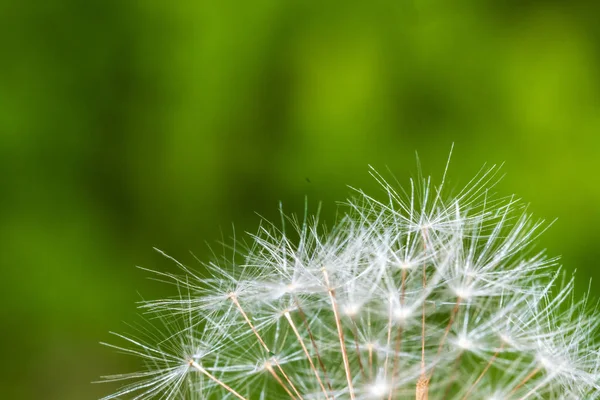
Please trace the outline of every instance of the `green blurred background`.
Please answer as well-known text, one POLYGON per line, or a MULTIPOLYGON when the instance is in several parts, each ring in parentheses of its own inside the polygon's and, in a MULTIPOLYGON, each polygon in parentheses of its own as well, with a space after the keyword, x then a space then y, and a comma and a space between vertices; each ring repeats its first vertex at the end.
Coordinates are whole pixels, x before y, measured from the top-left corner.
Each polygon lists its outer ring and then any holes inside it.
POLYGON ((425 173, 440 176, 452 143, 456 143, 450 174, 452 185, 461 186, 485 163, 506 163, 499 193, 522 196, 539 217, 558 220, 540 242, 570 270, 578 269, 577 287, 582 293, 591 277, 599 278, 600 240, 600 111, 600 7, 559 1, 435 1, 339 2, 271 1, 175 2, 106 0, 29 2, 8 1, 0 3, 0 168, 1 176, 0 217, 2 305, 0 397, 10 399, 95 399, 112 391, 114 386, 89 384, 103 374, 131 371, 137 363, 97 344, 136 318, 135 301, 171 292, 133 266, 167 269, 172 265, 152 250, 155 245, 189 264, 195 263, 189 251, 206 259, 209 243, 231 235, 234 221, 237 235, 256 229, 260 215, 276 220, 279 200, 289 212, 302 212, 306 195, 312 210, 322 200, 324 220, 332 221, 337 202, 350 194, 347 184, 377 193, 376 185, 367 172, 367 164, 389 170, 403 182, 417 171, 414 152, 418 150, 425 173))

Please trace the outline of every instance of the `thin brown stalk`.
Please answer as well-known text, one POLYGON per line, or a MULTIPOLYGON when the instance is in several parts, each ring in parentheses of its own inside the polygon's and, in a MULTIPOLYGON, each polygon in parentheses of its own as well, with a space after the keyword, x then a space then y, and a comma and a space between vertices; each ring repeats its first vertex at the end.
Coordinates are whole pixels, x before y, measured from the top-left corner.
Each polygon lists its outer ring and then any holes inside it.
POLYGON ((458 373, 458 368, 463 354, 462 350, 458 355, 455 361, 453 371, 451 378, 448 383, 445 390, 443 400, 446 400, 455 381, 458 373))
POLYGON ((323 372, 325 380, 327 384, 329 391, 332 392, 333 390, 330 380, 328 376, 326 368, 321 356, 315 339, 307 319, 305 314, 298 301, 297 297, 294 297, 294 301, 301 319, 310 339, 311 343, 320 366, 323 372))
POLYGON ((324 394, 326 399, 328 399, 329 395, 326 390, 321 379, 319 374, 315 366, 311 356, 308 351, 304 343, 302 338, 299 333, 288 311, 287 310, 284 314, 293 331, 297 338, 309 362, 311 369, 314 373, 317 380, 324 394))
POLYGON ((277 374, 273 369, 269 362, 267 362, 266 367, 266 368, 269 372, 275 379, 283 388, 290 397, 295 400, 295 397, 277 374))
MULTIPOLYGON (((272 354, 271 350, 266 344, 256 329, 246 313, 239 302, 236 295, 232 293, 229 297, 242 315, 246 322, 249 326, 259 342, 268 354, 272 354)), ((287 382, 299 398, 302 399, 302 397, 299 393, 295 386, 291 381, 275 357, 271 358, 282 375, 283 375, 287 382)))
POLYGON ((259 342, 262 346, 267 352, 268 353, 270 353, 270 350, 258 332, 241 306, 235 294, 231 294, 229 297, 237 308, 243 317, 246 322, 249 326, 259 342))
POLYGON ((372 343, 368 343, 367 347, 368 351, 368 358, 369 370, 369 374, 368 378, 370 379, 372 378, 373 360, 373 345, 372 343))
POLYGON ((303 400, 303 398, 298 391, 291 381, 287 374, 284 371, 279 363, 274 359, 275 364, 277 367, 279 371, 283 376, 294 392, 298 397, 301 400, 303 400))
POLYGON ((416 400, 428 400, 429 381, 426 375, 424 374, 423 373, 417 382, 416 387, 416 400))
POLYGON ((388 312, 388 324, 387 335, 386 350, 386 354, 384 364, 384 381, 387 377, 387 373, 389 358, 391 340, 392 332, 392 316, 393 308, 392 310, 393 304, 390 298, 388 312))
POLYGON ((519 399, 520 400, 525 400, 531 396, 531 395, 536 394, 539 389, 544 385, 548 383, 543 380, 542 379, 539 383, 526 394, 519 399))
MULTIPOLYGON (((395 383, 395 379, 398 373, 399 364, 400 358, 401 345, 403 333, 403 329, 402 325, 399 325, 396 340, 395 351, 395 355, 392 375, 391 388, 388 396, 388 400, 392 400, 393 388, 395 383)), ((405 299, 405 291, 407 271, 404 267, 402 270, 401 287, 400 303, 401 309, 404 305, 405 299)))
MULTIPOLYGON (((422 324, 421 329, 422 327, 421 338, 421 371, 424 376, 425 373, 425 343, 426 323, 425 325, 426 319, 426 307, 424 299, 422 305, 422 324)), ((425 291, 427 278, 426 275, 426 268, 427 267, 423 266, 422 279, 423 288, 425 291)))
POLYGON ((450 319, 446 327, 442 338, 438 347, 437 354, 429 375, 430 380, 433 375, 437 361, 439 361, 443 347, 444 345, 450 330, 455 320, 457 314, 459 310, 460 304, 462 300, 459 296, 456 301, 452 311, 450 315, 450 319))
POLYGON ((442 338, 438 347, 437 355, 438 359, 440 355, 450 330, 454 322, 460 306, 462 299, 461 297, 458 297, 456 301, 450 316, 450 319, 446 327, 442 338))
POLYGON ((344 336, 335 296, 335 291, 331 288, 327 272, 325 268, 323 268, 322 271, 324 275, 325 282, 327 286, 330 299, 338 333, 343 360, 345 372, 347 380, 349 393, 351 400, 355 400, 355 396, 353 386, 348 356, 344 340, 344 336))
POLYGON ((190 360, 189 365, 200 372, 219 385, 236 397, 241 400, 248 400, 233 389, 210 373, 200 365, 196 361, 190 360))
POLYGON ((516 386, 513 389, 510 393, 511 395, 515 393, 516 392, 540 371, 540 367, 537 367, 529 374, 516 386))
POLYGON ((484 369, 473 384, 470 387, 462 399, 462 400, 466 400, 468 396, 474 388, 480 381, 495 361, 499 354, 502 350, 504 346, 504 343, 502 343, 501 347, 495 352, 484 369))
MULTIPOLYGON (((422 327, 421 338, 421 374, 416 385, 416 400, 428 400, 429 380, 426 372, 425 359, 425 344, 426 322, 426 307, 425 300, 423 300, 422 307, 422 327)), ((426 289, 427 283, 426 264, 423 264, 422 271, 422 281, 423 293, 426 289)), ((423 247, 426 252, 427 248, 427 230, 422 230, 423 242, 423 247)))
POLYGON ((354 339, 357 357, 358 364, 362 375, 366 376, 362 362, 361 358, 359 342, 358 337, 358 332, 357 325, 355 320, 352 316, 351 318, 352 326, 352 331, 354 339))
MULTIPOLYGON (((422 308, 422 316, 421 349, 421 374, 417 382, 416 387, 416 400, 428 400, 429 379, 426 372, 425 359, 425 331, 426 313, 425 302, 423 299, 422 308)), ((427 266, 423 265, 423 274, 422 276, 423 288, 425 291, 427 280, 426 271, 426 267, 427 266)))

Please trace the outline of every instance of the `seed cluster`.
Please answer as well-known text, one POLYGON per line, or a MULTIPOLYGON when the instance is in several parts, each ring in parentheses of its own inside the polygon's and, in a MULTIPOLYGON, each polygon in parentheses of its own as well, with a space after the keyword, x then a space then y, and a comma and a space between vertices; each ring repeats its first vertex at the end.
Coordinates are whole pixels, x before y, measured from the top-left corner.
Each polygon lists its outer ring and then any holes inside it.
POLYGON ((330 231, 325 229, 316 217, 300 219, 283 216, 281 227, 265 222, 247 246, 235 242, 230 256, 223 256, 195 271, 164 254, 178 265, 182 273, 174 274, 152 271, 158 278, 177 285, 177 297, 143 302, 141 306, 155 322, 138 329, 136 335, 117 335, 125 344, 110 346, 143 359, 146 368, 141 372, 105 377, 110 381, 126 381, 118 392, 103 398, 166 399, 348 399, 415 400, 461 399, 514 400, 537 399, 600 399, 600 351, 597 343, 598 323, 585 299, 573 300, 573 282, 555 269, 555 261, 532 249, 532 243, 543 229, 544 223, 533 219, 515 197, 495 198, 488 192, 495 182, 496 167, 480 172, 459 194, 446 194, 443 181, 436 187, 425 177, 411 182, 410 190, 397 189, 372 172, 384 190, 385 200, 378 200, 358 190, 355 197, 346 203, 346 212, 330 231))

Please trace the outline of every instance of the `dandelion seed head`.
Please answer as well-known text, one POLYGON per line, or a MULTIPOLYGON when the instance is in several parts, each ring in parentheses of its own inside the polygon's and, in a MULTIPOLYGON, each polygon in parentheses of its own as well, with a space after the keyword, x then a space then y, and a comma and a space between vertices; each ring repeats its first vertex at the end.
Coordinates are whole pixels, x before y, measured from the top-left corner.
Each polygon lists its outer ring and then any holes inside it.
POLYGON ((264 221, 247 245, 235 240, 231 252, 193 269, 162 252, 182 273, 152 272, 177 288, 176 297, 142 302, 140 306, 150 320, 163 326, 156 330, 142 326, 129 335, 115 334, 122 344, 107 345, 142 360, 146 368, 140 372, 108 376, 104 380, 123 382, 123 387, 103 400, 127 398, 171 400, 185 398, 197 399, 400 400, 455 400, 600 399, 600 349, 597 341, 600 323, 586 297, 578 301, 573 294, 574 282, 556 269, 556 260, 535 249, 535 241, 544 228, 543 222, 535 220, 514 196, 495 198, 490 191, 496 183, 497 167, 482 170, 462 189, 451 194, 446 187, 446 174, 436 186, 430 178, 413 179, 406 190, 393 186, 374 170, 370 172, 383 188, 383 201, 359 190, 346 204, 346 211, 330 229, 323 229, 318 216, 299 218, 282 214, 281 226, 264 221))

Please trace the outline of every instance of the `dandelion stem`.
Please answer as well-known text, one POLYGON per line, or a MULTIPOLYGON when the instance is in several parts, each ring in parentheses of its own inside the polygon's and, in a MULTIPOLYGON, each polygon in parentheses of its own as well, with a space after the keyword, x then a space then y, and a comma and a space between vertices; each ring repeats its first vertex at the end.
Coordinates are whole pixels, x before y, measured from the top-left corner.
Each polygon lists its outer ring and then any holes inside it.
POLYGON ((290 397, 295 400, 295 398, 288 388, 274 370, 269 362, 267 362, 266 367, 266 368, 269 372, 274 378, 283 388, 290 397))
POLYGON ((355 317, 351 317, 352 327, 352 331, 354 339, 356 350, 357 355, 357 359, 360 371, 363 376, 366 376, 363 365, 361 359, 359 343, 358 336, 358 331, 356 322, 354 318, 355 317))
MULTIPOLYGON (((422 302, 422 322, 421 326, 422 330, 421 335, 421 371, 422 375, 425 375, 425 343, 426 323, 425 325, 426 319, 426 310, 425 299, 422 302)), ((427 277, 426 276, 426 269, 425 264, 422 269, 422 280, 423 290, 427 289, 426 288, 427 277)))
POLYGON ((373 345, 372 343, 368 343, 367 347, 368 349, 368 356, 369 370, 369 374, 368 378, 371 379, 372 377, 373 358, 373 345))
POLYGON ((325 282, 327 286, 330 299, 338 333, 343 360, 346 377, 348 385, 348 388, 351 400, 354 400, 355 398, 348 356, 344 340, 344 336, 335 296, 335 291, 331 288, 327 272, 324 267, 322 270, 324 276, 325 282))
POLYGON ((448 323, 446 327, 442 338, 439 345, 437 353, 437 354, 438 359, 440 355, 450 330, 454 322, 460 306, 462 299, 461 297, 458 297, 451 313, 449 322, 448 323))
POLYGON ((226 384, 220 380, 210 373, 195 361, 190 359, 189 365, 197 370, 219 385, 239 399, 242 400, 248 400, 226 384))
POLYGON ((460 304, 462 300, 461 297, 457 297, 457 299, 450 315, 450 319, 446 327, 438 348, 436 356, 435 361, 432 366, 430 373, 429 372, 430 380, 433 375, 437 361, 439 361, 443 347, 445 343, 450 330, 455 320, 457 314, 459 310, 460 304))
POLYGON ((241 306, 235 294, 230 294, 229 298, 231 299, 234 304, 238 309, 242 315, 244 319, 249 326, 261 345, 262 345, 265 350, 269 353, 271 352, 269 348, 264 341, 241 306))
POLYGON ((474 388, 480 381, 487 372, 494 362, 499 354, 502 350, 505 344, 503 342, 500 348, 493 355, 484 369, 475 381, 470 387, 462 399, 462 400, 466 400, 468 396, 474 388))
MULTIPOLYGON (((429 378, 426 373, 425 358, 425 303, 423 302, 422 329, 421 354, 421 374, 417 382, 416 387, 416 400, 428 400, 429 378)), ((423 279, 424 285, 426 280, 425 273, 425 267, 423 267, 423 279)))
MULTIPOLYGON (((416 385, 416 400, 428 400, 429 379, 426 373, 425 358, 425 352, 426 308, 425 300, 423 298, 422 307, 422 316, 421 349, 421 374, 416 385)), ((425 293, 427 284, 426 264, 423 264, 422 269, 422 284, 423 290, 425 293)), ((422 230, 423 242, 423 246, 425 252, 427 249, 427 230, 422 230)))
POLYGON ((530 373, 517 385, 516 385, 510 393, 511 395, 515 393, 516 392, 531 379, 540 371, 540 367, 537 367, 530 373))
POLYGON ((322 359, 315 339, 303 309, 302 309, 296 296, 294 296, 294 301, 305 328, 311 341, 312 346, 315 351, 316 356, 320 366, 324 374, 324 377, 327 383, 329 391, 333 391, 331 383, 329 379, 325 365, 322 359))
POLYGON ((462 350, 458 355, 455 361, 452 375, 446 387, 444 394, 443 400, 446 400, 454 383, 456 380, 459 365, 461 361, 462 356, 464 352, 462 350))
POLYGON ((547 381, 542 380, 540 383, 533 388, 525 395, 518 400, 525 400, 531 396, 531 395, 536 394, 537 390, 544 385, 547 384, 547 381))
MULTIPOLYGON (((256 337, 267 353, 272 354, 271 350, 266 344, 258 332, 241 306, 235 294, 231 293, 229 297, 238 309, 256 337)), ((303 398, 285 373, 275 357, 272 357, 273 361, 279 370, 298 397, 301 399, 303 398)))
POLYGON ((416 400, 428 400, 429 379, 428 381, 428 379, 423 373, 417 382, 416 387, 416 400))
POLYGON ((301 400, 303 400, 303 398, 300 394, 295 386, 291 381, 287 374, 286 374, 281 366, 274 357, 273 360, 279 371, 283 376, 294 392, 298 397, 301 400))
MULTIPOLYGON (((393 389, 399 366, 401 346, 403 333, 403 329, 402 325, 399 325, 395 348, 395 355, 392 374, 391 387, 388 397, 388 400, 392 400, 393 389)), ((400 306, 402 310, 405 300, 406 280, 407 272, 406 268, 402 269, 401 285, 400 306)))
POLYGON ((299 333, 288 311, 287 310, 284 314, 299 342, 309 362, 311 369, 314 373, 317 380, 324 394, 326 399, 328 399, 329 395, 326 390, 321 379, 319 374, 315 366, 311 356, 308 351, 304 343, 302 338, 299 333))
POLYGON ((387 330, 386 355, 385 358, 383 370, 384 370, 384 381, 387 377, 387 373, 391 341, 392 329, 393 324, 392 323, 392 319, 393 305, 391 297, 389 300, 387 330))

